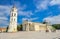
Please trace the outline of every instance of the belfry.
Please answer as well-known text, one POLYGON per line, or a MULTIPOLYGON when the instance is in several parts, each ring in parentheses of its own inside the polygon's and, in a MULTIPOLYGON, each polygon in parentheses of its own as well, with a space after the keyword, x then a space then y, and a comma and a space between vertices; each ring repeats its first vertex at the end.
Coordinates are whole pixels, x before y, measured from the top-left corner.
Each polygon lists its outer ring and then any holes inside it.
POLYGON ((10 12, 10 22, 8 30, 8 32, 17 32, 17 8, 14 6, 13 6, 10 12))

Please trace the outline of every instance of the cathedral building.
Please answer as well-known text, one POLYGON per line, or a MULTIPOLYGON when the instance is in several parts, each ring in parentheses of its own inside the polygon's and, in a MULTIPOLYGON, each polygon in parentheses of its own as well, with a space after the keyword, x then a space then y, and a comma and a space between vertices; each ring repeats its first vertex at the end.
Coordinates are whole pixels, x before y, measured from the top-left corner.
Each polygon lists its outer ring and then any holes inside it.
POLYGON ((17 8, 14 6, 13 6, 10 12, 10 22, 8 30, 8 32, 17 32, 17 8))
MULTIPOLYGON (((51 26, 41 23, 33 22, 27 21, 23 21, 22 26, 23 31, 47 31, 45 30, 51 31, 50 28, 51 26)), ((10 23, 8 28, 8 32, 17 32, 17 8, 14 6, 13 6, 10 12, 10 23)))
POLYGON ((51 29, 50 31, 51 26, 41 23, 33 22, 28 21, 24 21, 23 24, 23 31, 44 31, 48 30, 50 33, 51 29))

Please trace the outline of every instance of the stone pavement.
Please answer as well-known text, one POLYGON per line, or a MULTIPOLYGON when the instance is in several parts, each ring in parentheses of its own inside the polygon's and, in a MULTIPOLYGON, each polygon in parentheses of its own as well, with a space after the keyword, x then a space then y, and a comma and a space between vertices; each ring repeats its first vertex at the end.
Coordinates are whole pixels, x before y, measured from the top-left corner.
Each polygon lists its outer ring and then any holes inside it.
POLYGON ((19 31, 21 32, 11 33, 0 33, 0 39, 60 39, 60 31, 54 32, 42 32, 30 31, 19 31))

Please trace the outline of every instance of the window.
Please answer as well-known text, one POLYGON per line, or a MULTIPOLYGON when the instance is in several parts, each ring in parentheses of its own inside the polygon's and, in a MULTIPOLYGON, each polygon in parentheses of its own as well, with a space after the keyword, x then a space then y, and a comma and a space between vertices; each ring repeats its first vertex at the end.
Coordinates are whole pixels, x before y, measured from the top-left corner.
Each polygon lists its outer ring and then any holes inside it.
POLYGON ((13 12, 12 15, 13 17, 13 12))
POLYGON ((15 19, 14 20, 15 22, 15 19))
POLYGON ((14 11, 14 9, 11 10, 14 11))

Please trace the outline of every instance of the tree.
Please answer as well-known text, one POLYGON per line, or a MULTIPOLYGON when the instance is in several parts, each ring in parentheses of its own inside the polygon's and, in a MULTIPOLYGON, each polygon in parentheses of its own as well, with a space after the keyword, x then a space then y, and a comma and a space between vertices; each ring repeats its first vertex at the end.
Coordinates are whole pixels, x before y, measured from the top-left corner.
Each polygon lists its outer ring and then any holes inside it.
POLYGON ((9 25, 8 27, 7 25, 6 32, 8 32, 9 25))
POLYGON ((60 24, 53 24, 52 26, 57 29, 60 29, 60 24))
POLYGON ((17 30, 19 31, 22 31, 22 24, 21 24, 17 26, 17 30))

